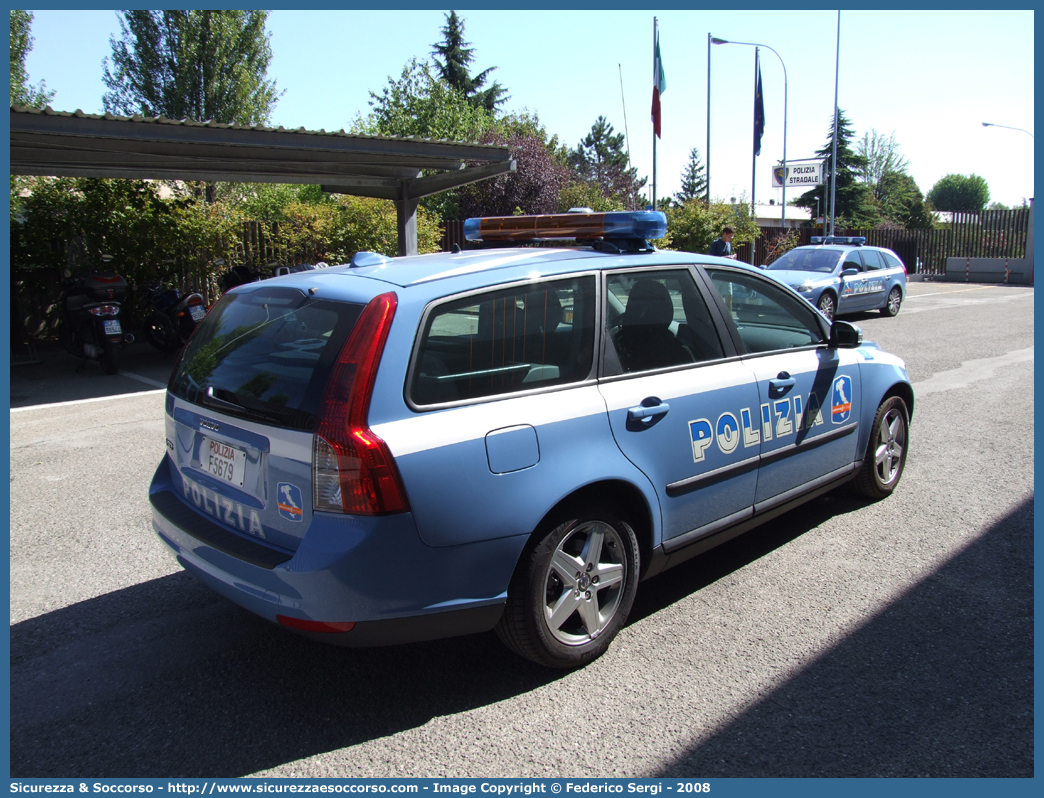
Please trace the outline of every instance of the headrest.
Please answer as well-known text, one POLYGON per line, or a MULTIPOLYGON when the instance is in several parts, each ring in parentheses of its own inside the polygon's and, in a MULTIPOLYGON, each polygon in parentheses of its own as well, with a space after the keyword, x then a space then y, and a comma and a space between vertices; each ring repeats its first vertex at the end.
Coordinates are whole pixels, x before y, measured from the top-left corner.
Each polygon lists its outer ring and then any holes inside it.
POLYGON ((635 284, 630 292, 622 321, 623 326, 630 327, 639 326, 668 327, 674 319, 674 306, 668 289, 660 282, 653 280, 640 280, 635 284))

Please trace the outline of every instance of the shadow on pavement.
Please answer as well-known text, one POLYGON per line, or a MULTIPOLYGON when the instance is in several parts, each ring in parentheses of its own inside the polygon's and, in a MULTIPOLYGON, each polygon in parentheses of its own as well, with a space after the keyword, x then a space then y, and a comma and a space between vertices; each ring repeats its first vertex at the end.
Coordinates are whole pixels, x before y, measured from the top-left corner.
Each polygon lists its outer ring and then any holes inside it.
POLYGON ((1029 500, 923 581, 725 727, 701 740, 654 776, 663 777, 1033 777, 1033 500, 1029 500))
POLYGON ((116 375, 105 375, 99 363, 71 357, 56 341, 35 342, 31 351, 24 345, 12 351, 10 374, 10 407, 15 408, 99 398, 164 389, 178 353, 168 354, 160 353, 144 341, 137 341, 125 347, 121 354, 121 369, 116 375))
MULTIPOLYGON (((566 675, 528 663, 505 650, 493 633, 398 647, 354 650, 318 644, 283 631, 228 602, 182 571, 79 603, 11 626, 11 774, 20 777, 240 776, 418 727, 435 717, 468 711, 537 689, 566 675)), ((862 506, 845 494, 831 494, 757 532, 750 533, 642 585, 631 622, 644 618, 777 548, 833 516, 862 506)))

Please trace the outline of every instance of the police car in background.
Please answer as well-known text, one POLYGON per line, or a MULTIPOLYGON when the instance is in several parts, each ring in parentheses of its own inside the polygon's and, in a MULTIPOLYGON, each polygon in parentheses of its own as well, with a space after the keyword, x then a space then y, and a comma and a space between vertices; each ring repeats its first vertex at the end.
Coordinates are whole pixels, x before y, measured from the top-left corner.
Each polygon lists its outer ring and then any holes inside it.
POLYGON ((901 259, 890 249, 865 246, 866 237, 812 237, 812 245, 799 247, 789 251, 764 268, 775 278, 792 287, 814 305, 831 321, 836 314, 841 314, 879 309, 886 316, 896 316, 906 293, 907 271, 901 259))
POLYGON ((627 619, 639 582, 846 482, 873 499, 893 492, 906 462, 913 393, 902 361, 863 341, 858 327, 836 320, 832 325, 793 291, 730 260, 655 249, 646 242, 666 233, 663 213, 640 212, 470 219, 464 229, 477 250, 390 259, 363 252, 349 264, 238 286, 216 304, 183 351, 170 379, 166 401, 166 447, 150 489, 154 529, 186 570, 228 598, 276 624, 312 637, 350 645, 377 645, 493 630, 515 652, 553 668, 583 665, 604 651, 627 619), (510 246, 552 238, 575 239, 580 246, 552 248, 510 246))

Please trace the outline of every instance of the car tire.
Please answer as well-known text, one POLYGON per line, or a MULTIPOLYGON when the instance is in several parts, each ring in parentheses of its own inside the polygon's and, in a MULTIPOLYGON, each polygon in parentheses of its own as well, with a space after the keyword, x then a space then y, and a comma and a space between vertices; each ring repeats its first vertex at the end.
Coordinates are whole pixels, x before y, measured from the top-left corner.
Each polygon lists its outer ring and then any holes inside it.
POLYGON ((828 291, 824 291, 817 302, 817 307, 827 320, 832 322, 836 314, 837 304, 836 300, 833 294, 828 291))
POLYGON ((639 549, 633 529, 620 513, 601 508, 571 513, 546 534, 536 533, 533 545, 527 547, 517 566, 508 590, 507 606, 495 630, 502 642, 517 654, 545 666, 555 668, 574 668, 587 664, 602 654, 625 623, 636 593, 639 568, 639 549))
POLYGON ((895 317, 899 312, 902 301, 902 292, 898 286, 894 286, 889 293, 886 303, 880 310, 881 314, 888 317, 895 317))
POLYGON ((908 448, 909 413, 906 405, 900 397, 892 396, 885 400, 879 407, 875 416, 863 464, 852 484, 853 489, 860 495, 875 500, 885 498, 893 492, 902 475, 906 460, 908 448))

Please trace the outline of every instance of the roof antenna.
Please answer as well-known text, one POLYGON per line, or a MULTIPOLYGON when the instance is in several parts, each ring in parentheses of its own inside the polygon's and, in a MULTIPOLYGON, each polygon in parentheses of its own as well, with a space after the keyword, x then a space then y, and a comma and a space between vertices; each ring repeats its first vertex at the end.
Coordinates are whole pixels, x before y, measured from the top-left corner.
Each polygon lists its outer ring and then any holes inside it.
MULTIPOLYGON (((621 99, 623 110, 625 129, 625 144, 627 152, 628 164, 629 169, 631 165, 629 147, 629 138, 626 113, 622 76, 622 65, 618 62, 621 90, 621 99)), ((635 210, 635 199, 632 194, 632 206, 631 210, 635 210)))

